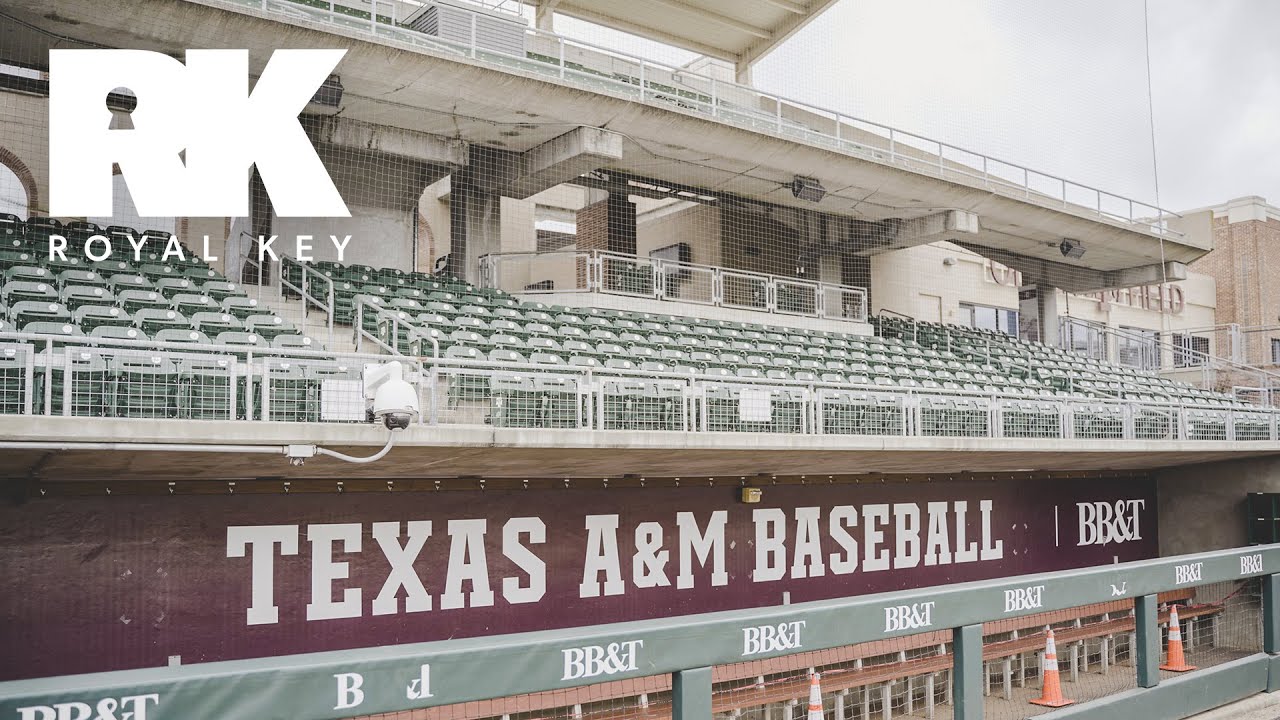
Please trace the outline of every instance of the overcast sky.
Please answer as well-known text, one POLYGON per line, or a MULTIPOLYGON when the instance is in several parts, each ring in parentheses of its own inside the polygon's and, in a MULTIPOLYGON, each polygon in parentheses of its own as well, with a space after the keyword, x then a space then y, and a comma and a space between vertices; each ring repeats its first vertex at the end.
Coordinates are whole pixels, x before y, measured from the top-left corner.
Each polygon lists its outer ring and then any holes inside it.
MULTIPOLYGON (((1070 3, 1017 0, 842 0, 755 66, 754 84, 761 89, 899 128, 1150 203, 1156 200, 1144 35, 1144 8, 1142 0, 1074 0, 1070 3)), ((1261 195, 1280 206, 1280 0, 1150 0, 1151 67, 1160 205, 1178 211, 1215 204, 1244 195, 1261 195)), ((617 34, 563 17, 557 19, 557 30, 673 63, 685 62, 695 56, 647 42, 627 41, 617 34)))

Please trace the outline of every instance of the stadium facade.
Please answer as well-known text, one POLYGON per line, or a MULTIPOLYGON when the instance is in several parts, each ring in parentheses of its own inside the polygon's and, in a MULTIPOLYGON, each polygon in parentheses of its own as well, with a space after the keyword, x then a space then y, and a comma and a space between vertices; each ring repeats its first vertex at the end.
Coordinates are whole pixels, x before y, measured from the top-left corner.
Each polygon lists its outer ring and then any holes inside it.
MULTIPOLYGON (((1280 550, 1275 549, 1280 414, 1275 407, 1277 210, 1256 197, 1182 213, 752 87, 751 66, 831 6, 831 1, 502 2, 367 0, 11 0, 0 6, 0 158, 6 214, 0 217, 0 450, 6 463, 0 566, 15 585, 1 606, 0 713, 26 720, 264 717, 343 718, 403 711, 417 718, 797 717, 813 683, 823 717, 1027 717, 1052 674, 1080 704, 1056 714, 1180 717, 1280 686, 1280 550), (303 138, 319 162, 307 174, 261 157, 228 174, 244 213, 140 215, 220 159, 202 151, 236 93, 197 82, 193 50, 245 50, 254 93, 289 92, 270 69, 286 49, 344 51, 274 149, 242 115, 226 123, 263 156, 303 138), (68 126, 51 107, 77 100, 62 67, 79 53, 121 50, 170 71, 193 102, 182 151, 135 157, 58 153, 68 126), (700 54, 677 67, 554 33, 558 13, 700 54), (54 216, 69 176, 112 192, 112 210, 54 216), (292 212, 323 194, 328 178, 344 212, 292 212), (174 168, 171 182, 140 181, 138 167, 174 168), (393 382, 412 396, 383 407, 393 382)), ((75 125, 109 145, 152 132, 157 91, 142 74, 86 101, 103 122, 75 125)))

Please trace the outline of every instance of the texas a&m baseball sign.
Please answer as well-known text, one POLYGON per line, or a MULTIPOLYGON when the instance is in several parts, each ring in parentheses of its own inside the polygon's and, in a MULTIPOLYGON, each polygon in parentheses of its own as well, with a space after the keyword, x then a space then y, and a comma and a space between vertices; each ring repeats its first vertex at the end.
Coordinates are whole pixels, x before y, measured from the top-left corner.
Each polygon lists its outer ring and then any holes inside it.
MULTIPOLYGON (((800 602, 1155 557, 1155 492, 1150 480, 1109 479, 1066 483, 929 482, 767 487, 760 504, 742 504, 732 487, 137 497, 49 497, 0 510, 0 567, 16 589, 0 599, 0 680, 322 651, 596 624, 800 602)), ((582 648, 564 658, 564 674, 580 678, 632 663, 644 647, 582 648)), ((803 625, 744 631, 744 655, 802 642, 803 625)), ((886 610, 885 629, 930 628, 931 606, 886 610)), ((1037 601, 1031 590, 1008 601, 1021 608, 1037 601)))

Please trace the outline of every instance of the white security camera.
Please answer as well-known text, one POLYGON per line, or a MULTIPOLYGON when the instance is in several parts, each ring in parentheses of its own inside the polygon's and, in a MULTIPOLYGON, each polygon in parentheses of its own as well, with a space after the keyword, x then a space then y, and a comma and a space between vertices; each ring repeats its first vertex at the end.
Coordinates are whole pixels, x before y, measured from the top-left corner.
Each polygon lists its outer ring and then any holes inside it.
POLYGON ((417 393, 414 387, 403 379, 403 365, 399 362, 393 361, 386 363, 365 365, 362 373, 365 398, 369 403, 374 420, 381 420, 389 430, 405 430, 420 413, 417 393))

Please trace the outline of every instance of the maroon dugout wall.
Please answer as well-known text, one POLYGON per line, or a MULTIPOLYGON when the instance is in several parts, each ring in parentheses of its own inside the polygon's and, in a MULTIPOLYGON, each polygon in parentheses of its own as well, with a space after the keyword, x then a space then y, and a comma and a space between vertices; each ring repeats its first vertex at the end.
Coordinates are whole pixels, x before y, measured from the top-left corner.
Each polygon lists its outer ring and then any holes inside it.
POLYGON ((1103 479, 766 486, 760 504, 743 504, 736 488, 655 488, 271 495, 47 497, 0 509, 0 568, 8 587, 0 605, 0 680, 163 665, 177 655, 183 664, 596 624, 820 599, 1155 557, 1157 552, 1155 487, 1149 479, 1103 479))

